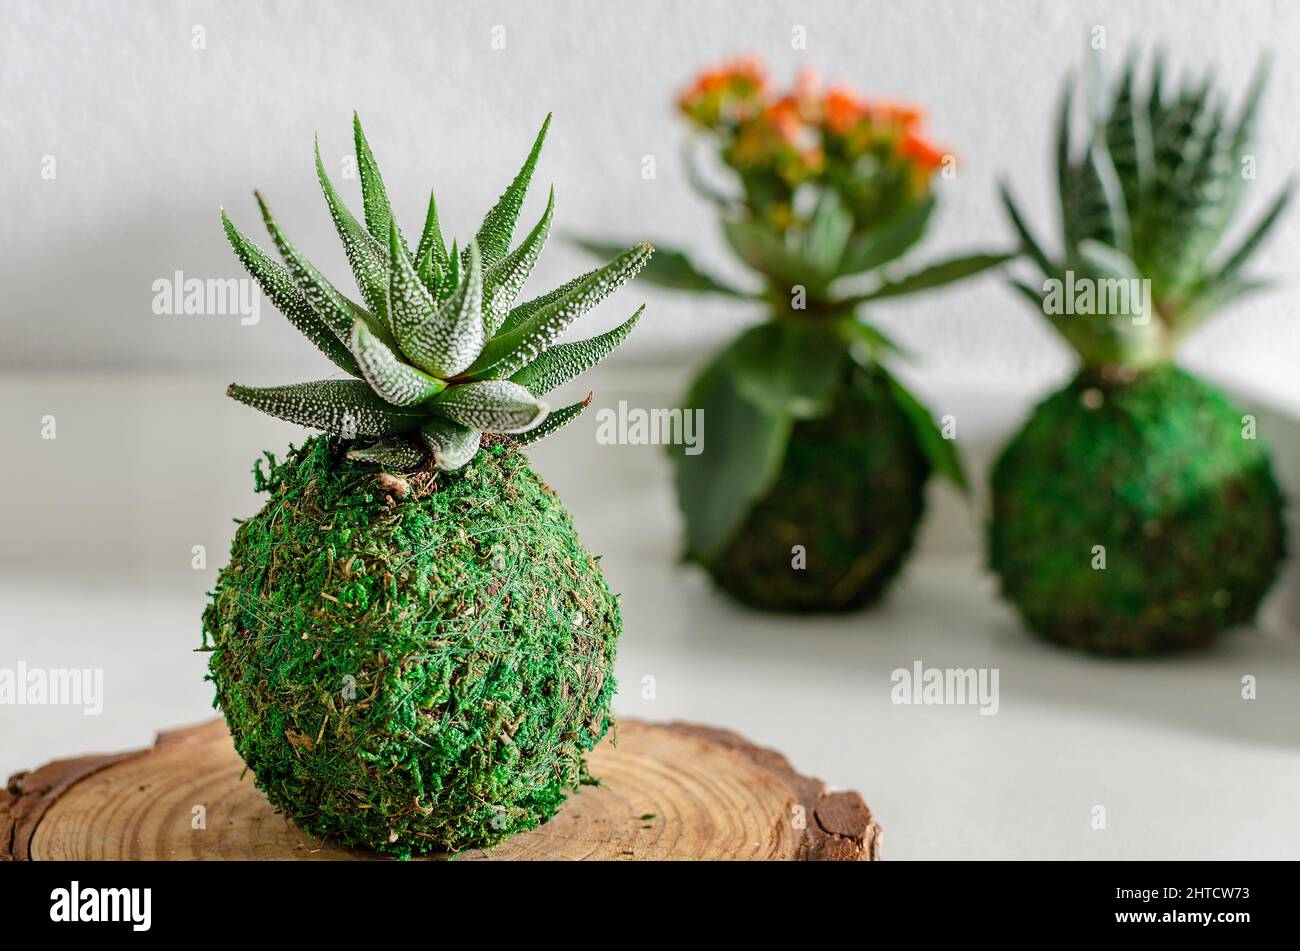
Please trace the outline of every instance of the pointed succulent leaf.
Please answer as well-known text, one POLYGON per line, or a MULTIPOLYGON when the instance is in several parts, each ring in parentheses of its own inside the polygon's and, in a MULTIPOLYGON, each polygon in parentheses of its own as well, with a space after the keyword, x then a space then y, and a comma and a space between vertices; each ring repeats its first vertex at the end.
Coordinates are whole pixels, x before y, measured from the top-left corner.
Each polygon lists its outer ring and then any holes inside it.
POLYGON ((406 251, 401 244, 399 233, 395 223, 389 220, 389 246, 388 310, 392 329, 400 350, 409 360, 423 366, 423 361, 418 353, 418 332, 434 318, 437 310, 434 300, 413 268, 406 251))
POLYGON ((643 304, 628 320, 604 334, 578 342, 560 345, 547 350, 533 362, 513 375, 511 380, 525 387, 532 394, 539 397, 573 379, 598 363, 622 342, 639 320, 644 309, 643 304))
POLYGON ((394 435, 414 430, 429 417, 427 411, 392 406, 381 399, 366 382, 359 380, 326 380, 316 382, 261 388, 230 384, 227 395, 258 410, 287 421, 350 439, 394 435))
POLYGON ((541 424, 523 433, 513 437, 516 444, 521 446, 530 444, 548 436, 577 418, 588 406, 593 398, 591 392, 581 401, 550 412, 541 424))
POLYGON ((513 251, 490 269, 483 277, 483 318, 487 336, 491 337, 506 319, 514 302, 532 270, 547 239, 554 211, 554 187, 549 194, 547 206, 542 217, 522 243, 513 251))
POLYGON ((651 256, 653 248, 646 243, 631 249, 604 267, 599 269, 567 293, 535 311, 517 329, 499 334, 487 344, 482 353, 469 369, 469 375, 479 379, 505 379, 534 360, 554 343, 557 337, 575 320, 633 277, 651 256))
POLYGON ((476 242, 470 242, 468 271, 463 282, 430 318, 408 331, 402 348, 412 361, 438 378, 446 379, 459 374, 472 364, 484 348, 485 332, 482 315, 482 269, 476 242))
POLYGON ((426 290, 432 300, 437 301, 440 295, 441 283, 441 276, 439 267, 434 261, 433 253, 430 249, 417 263, 417 274, 422 285, 426 290))
MULTIPOLYGON (((739 298, 753 298, 757 295, 727 285, 699 269, 685 252, 655 243, 655 253, 637 278, 642 282, 679 290, 716 293, 739 298)), ((621 253, 628 244, 584 239, 575 239, 573 243, 595 256, 606 259, 621 253)))
POLYGON ((510 433, 522 432, 541 423, 548 411, 548 406, 534 397, 524 387, 507 380, 491 380, 451 386, 437 397, 434 405, 440 414, 457 423, 484 431, 510 433))
POLYGON ((271 258, 237 229, 222 209, 221 218, 227 238, 240 261, 257 282, 262 291, 277 309, 336 365, 350 375, 360 376, 359 367, 345 344, 315 312, 286 269, 271 258))
POLYGON ((552 118, 548 114, 524 164, 512 182, 486 217, 477 233, 477 241, 484 265, 489 268, 507 254, 516 223, 552 118))
POLYGON ((1054 271, 1054 267, 1039 243, 1029 230, 1012 198, 1007 184, 1003 181, 1000 185, 1000 192, 1003 205, 1016 231, 1021 243, 1022 250, 1030 256, 1044 274, 1050 274, 1054 271))
POLYGON ((387 343, 392 342, 387 327, 336 289, 321 273, 302 256, 283 234, 268 205, 260 193, 255 193, 267 228, 295 283, 317 315, 343 343, 350 341, 352 323, 361 318, 373 332, 387 343))
MULTIPOLYGON (((367 231, 381 248, 387 244, 393 218, 387 193, 370 146, 364 134, 358 115, 354 111, 354 137, 356 156, 363 201, 363 210, 367 231)), ((403 248, 409 254, 409 249, 399 235, 403 248)))
POLYGON ((481 442, 482 432, 478 429, 466 426, 438 417, 432 417, 420 428, 419 435, 421 440, 433 457, 438 468, 446 470, 458 469, 470 461, 478 451, 481 442))
POLYGON ((407 437, 389 437, 363 447, 354 447, 345 454, 352 460, 377 464, 386 468, 402 471, 407 471, 419 467, 428 455, 424 447, 407 437))
POLYGON ((337 193, 325 170, 317 140, 315 148, 315 155, 318 178, 347 258, 367 307, 386 324, 388 318, 386 311, 387 263, 383 246, 360 225, 337 193))
POLYGON ((1150 178, 1152 161, 1150 133, 1146 110, 1137 104, 1135 87, 1137 54, 1135 49, 1127 58, 1120 84, 1114 103, 1103 129, 1104 139, 1123 192, 1126 205, 1131 215, 1136 212, 1150 178))
POLYGON ((432 266, 431 273, 438 271, 446 272, 448 253, 443 240, 434 193, 431 190, 424 228, 416 252, 415 259, 423 271, 424 263, 427 259, 432 266))
MULTIPOLYGON (((559 300, 571 294, 585 282, 596 276, 603 268, 595 268, 538 297, 529 300, 512 309, 510 314, 494 336, 500 337, 517 330, 524 325, 543 309, 549 307, 559 300)), ((617 255, 623 252, 624 246, 618 246, 612 253, 617 255)))
POLYGON ((851 299, 857 302, 862 302, 913 293, 942 286, 951 282, 962 280, 1003 263, 1014 256, 1009 254, 972 254, 954 258, 931 265, 911 274, 882 282, 876 289, 851 299))
POLYGON ((358 320, 354 325, 350 344, 365 379, 378 396, 394 406, 413 406, 424 402, 446 389, 446 383, 402 362, 391 349, 379 340, 358 320))
POLYGON ((1289 203, 1294 191, 1295 181, 1291 181, 1286 184, 1265 213, 1260 218, 1241 243, 1226 259, 1209 282, 1211 285, 1235 276, 1255 252, 1274 226, 1276 222, 1289 203))

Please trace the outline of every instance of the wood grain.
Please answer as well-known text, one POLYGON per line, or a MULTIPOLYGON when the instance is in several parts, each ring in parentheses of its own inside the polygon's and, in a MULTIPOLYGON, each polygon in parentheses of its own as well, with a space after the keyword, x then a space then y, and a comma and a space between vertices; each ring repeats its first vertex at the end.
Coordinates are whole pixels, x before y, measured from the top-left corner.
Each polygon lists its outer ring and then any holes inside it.
MULTIPOLYGON (((590 768, 603 785, 585 788, 570 799, 554 819, 491 850, 463 853, 458 860, 617 859, 859 860, 879 858, 880 831, 862 798, 854 792, 832 792, 822 782, 797 774, 779 753, 755 746, 730 731, 683 723, 656 725, 622 719, 615 743, 608 739, 590 755, 590 768)), ((62 760, 14 777, 0 794, 0 859, 231 859, 374 860, 381 856, 312 839, 275 812, 247 775, 221 720, 161 734, 153 748, 130 753, 62 760), (203 826, 195 829, 195 806, 203 806, 203 826)))

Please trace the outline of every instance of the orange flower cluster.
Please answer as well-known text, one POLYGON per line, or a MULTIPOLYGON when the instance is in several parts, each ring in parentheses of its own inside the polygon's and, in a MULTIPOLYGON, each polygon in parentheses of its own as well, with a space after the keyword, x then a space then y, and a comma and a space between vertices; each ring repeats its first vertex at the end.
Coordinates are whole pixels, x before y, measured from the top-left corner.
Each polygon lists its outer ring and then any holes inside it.
POLYGON ((863 173, 862 168, 892 167, 914 195, 928 190, 930 176, 941 167, 947 151, 932 144, 921 131, 923 115, 917 107, 893 102, 864 100, 846 86, 833 85, 823 89, 815 71, 805 70, 789 93, 775 95, 762 62, 752 56, 735 59, 701 73, 678 100, 679 109, 692 123, 720 137, 724 160, 742 174, 771 171, 789 186, 828 176, 839 178, 863 173), (870 156, 875 162, 861 163, 863 156, 870 156))

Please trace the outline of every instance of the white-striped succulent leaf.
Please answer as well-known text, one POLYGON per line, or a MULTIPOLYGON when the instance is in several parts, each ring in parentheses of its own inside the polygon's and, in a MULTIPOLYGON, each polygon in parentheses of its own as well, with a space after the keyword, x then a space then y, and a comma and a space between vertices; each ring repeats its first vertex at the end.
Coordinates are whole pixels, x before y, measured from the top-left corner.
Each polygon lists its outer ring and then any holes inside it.
POLYGON ((399 436, 382 439, 372 445, 351 448, 346 454, 349 459, 377 464, 386 468, 405 471, 417 468, 424 462, 427 452, 420 443, 413 441, 408 437, 399 436))
POLYGON ((372 331, 383 338, 390 338, 386 327, 381 326, 371 315, 340 292, 312 265, 307 261, 287 239, 279 227, 268 205, 260 193, 255 193, 267 228, 294 282, 317 315, 341 341, 346 343, 350 339, 352 323, 359 318, 366 322, 372 331))
MULTIPOLYGON (((448 253, 444 242, 438 215, 435 194, 431 190, 428 204, 425 223, 414 260, 424 277, 424 267, 429 267, 432 274, 447 271, 448 253)), ((426 282, 426 287, 436 296, 435 288, 426 282)))
POLYGON ((433 375, 445 379, 458 375, 468 368, 482 352, 487 337, 482 316, 482 273, 480 256, 475 242, 471 242, 465 278, 451 295, 430 318, 406 331, 401 347, 409 358, 433 375))
MULTIPOLYGON (((381 249, 387 245, 390 229, 393 225, 393 217, 386 189, 370 146, 363 131, 359 117, 354 110, 354 144, 363 202, 363 210, 367 231, 381 249)), ((399 236, 399 241, 409 256, 409 250, 404 239, 399 236)))
POLYGON ((484 266, 490 268, 507 254, 523 203, 552 118, 548 113, 524 164, 512 182, 485 218, 476 236, 484 266))
POLYGON ((437 353, 425 352, 416 333, 433 320, 438 309, 435 300, 413 267, 409 258, 400 243, 400 237, 395 224, 390 224, 389 243, 389 270, 388 303, 391 326, 399 347, 408 360, 422 367, 436 363, 437 353))
POLYGON ((354 323, 350 345, 364 378, 378 396, 390 404, 401 407, 414 406, 427 401, 447 388, 447 383, 403 362, 391 349, 371 333, 361 320, 354 323))
POLYGON ((554 212, 555 195, 553 186, 549 193, 547 206, 542 217, 519 246, 490 269, 484 277, 483 304, 483 318, 488 338, 492 337, 506 320, 514 303, 531 272, 547 239, 554 212))
POLYGON ((439 413, 454 422, 483 431, 506 433, 520 433, 540 424, 548 413, 549 405, 538 400, 526 388, 507 380, 491 380, 450 386, 436 398, 435 405, 439 413))
POLYGON ((222 224, 228 239, 239 260, 256 281, 263 292, 277 309, 339 368, 352 375, 359 375, 359 368, 347 346, 316 313, 288 271, 238 230, 223 209, 221 213, 222 224))
POLYGON ((228 396, 272 416, 349 439, 394 435, 414 430, 428 418, 428 410, 396 407, 382 400, 365 381, 357 380, 325 380, 314 382, 262 388, 231 384, 227 391, 228 396))
POLYGON ((460 468, 472 459, 479 449, 482 434, 480 430, 459 424, 446 419, 433 417, 420 428, 419 437, 432 456, 437 467, 441 469, 452 470, 460 468))
POLYGON ((554 344, 561 333, 575 320, 636 275, 654 252, 650 244, 641 244, 631 249, 612 262, 598 269, 566 294, 539 308, 516 329, 499 334, 488 343, 479 357, 469 369, 467 375, 476 379, 506 379, 533 361, 554 344))
POLYGON ((365 303, 380 320, 386 323, 387 255, 384 247, 358 222, 337 193, 325 170, 317 141, 315 149, 316 168, 321 187, 325 195, 331 216, 365 303))
POLYGON ((581 401, 550 412, 541 424, 513 438, 517 445, 526 445, 537 441, 548 436, 577 418, 588 406, 593 398, 591 392, 581 401))
POLYGON ((573 379, 598 363, 622 342, 637 323, 644 309, 643 304, 629 319, 612 330, 587 340, 556 346, 546 351, 533 362, 513 375, 510 380, 523 386, 535 396, 542 396, 559 386, 573 379))

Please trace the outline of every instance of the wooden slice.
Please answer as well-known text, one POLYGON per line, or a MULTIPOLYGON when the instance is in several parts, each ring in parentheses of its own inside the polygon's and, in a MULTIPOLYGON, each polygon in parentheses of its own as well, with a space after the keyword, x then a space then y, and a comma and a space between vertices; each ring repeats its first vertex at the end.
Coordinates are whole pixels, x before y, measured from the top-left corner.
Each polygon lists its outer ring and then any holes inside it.
MULTIPOLYGON (((861 797, 855 792, 832 792, 820 781, 798 775, 781 754, 755 746, 729 731, 682 723, 659 725, 621 719, 615 744, 608 738, 589 757, 591 771, 603 784, 574 794, 554 819, 493 849, 463 853, 458 860, 665 859, 861 860, 879 858, 880 830, 861 797)), ((154 747, 130 753, 55 761, 33 772, 15 774, 0 795, 0 859, 319 859, 336 860, 377 859, 379 855, 312 839, 274 811, 246 773, 222 720, 160 734, 154 747)))

